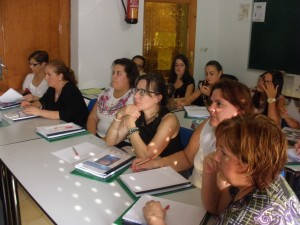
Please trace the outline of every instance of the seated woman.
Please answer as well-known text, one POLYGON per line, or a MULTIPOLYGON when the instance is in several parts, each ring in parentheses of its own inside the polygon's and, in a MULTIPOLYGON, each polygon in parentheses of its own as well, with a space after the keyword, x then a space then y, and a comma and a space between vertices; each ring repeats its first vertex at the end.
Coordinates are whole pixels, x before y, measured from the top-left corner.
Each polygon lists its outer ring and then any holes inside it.
POLYGON ((251 101, 251 95, 249 89, 244 85, 238 82, 224 79, 216 84, 212 89, 211 98, 211 104, 209 108, 210 118, 202 122, 194 131, 188 144, 185 149, 170 156, 152 160, 142 164, 143 159, 136 158, 133 164, 133 169, 137 171, 141 170, 150 169, 167 166, 171 166, 177 171, 184 171, 193 167, 194 166, 193 172, 191 178, 193 184, 197 187, 201 188, 202 177, 203 161, 204 157, 215 150, 215 136, 214 132, 217 125, 224 120, 231 118, 239 114, 250 113, 254 110, 251 101))
POLYGON ((73 122, 83 127, 85 127, 86 122, 88 114, 88 110, 80 91, 77 87, 75 77, 73 71, 67 67, 62 61, 54 60, 47 65, 45 69, 46 75, 45 79, 47 80, 49 87, 46 93, 38 100, 33 102, 23 101, 20 105, 24 107, 24 113, 31 114, 51 119, 59 119, 63 120, 67 122, 73 122))
POLYGON ((115 115, 118 111, 126 105, 133 103, 133 97, 134 93, 133 89, 135 80, 138 76, 138 72, 136 67, 134 63, 129 59, 125 58, 117 59, 113 62, 112 71, 112 76, 111 87, 104 90, 99 96, 96 103, 93 108, 89 115, 87 123, 87 129, 92 133, 104 138, 108 129, 112 122, 115 115))
MULTIPOLYGON (((299 201, 283 177, 279 175, 282 170, 287 159, 286 151, 287 147, 285 138, 283 134, 276 124, 268 118, 262 115, 252 115, 243 117, 238 116, 232 119, 223 121, 216 129, 217 147, 217 151, 207 156, 204 161, 204 167, 202 191, 202 200, 206 210, 214 214, 220 215, 220 219, 217 224, 299 224, 300 220, 300 205, 299 201)), ((164 224, 164 220, 165 212, 159 202, 153 202, 148 203, 144 209, 144 214, 148 224, 153 225, 164 224)))
POLYGON ((30 54, 28 58, 29 64, 29 66, 32 71, 32 73, 30 73, 26 76, 22 86, 22 90, 24 97, 25 100, 30 101, 35 101, 42 97, 47 90, 48 89, 48 85, 46 80, 45 79, 45 68, 49 61, 49 57, 47 52, 45 51, 37 50, 30 54))
POLYGON ((212 60, 207 63, 205 67, 205 80, 203 81, 199 81, 198 86, 198 87, 193 93, 191 96, 185 98, 178 101, 177 104, 182 106, 187 105, 194 105, 205 106, 209 105, 209 97, 211 93, 211 90, 214 84, 215 84, 220 80, 223 73, 223 71, 222 67, 220 63, 214 60, 212 60))
POLYGON ((145 72, 145 67, 146 61, 144 57, 140 55, 137 55, 133 57, 132 60, 136 65, 139 73, 139 75, 143 75, 147 74, 145 72))
POLYGON ((107 145, 115 145, 127 138, 129 139, 138 158, 154 158, 158 156, 166 156, 178 151, 181 147, 179 136, 179 123, 176 117, 173 113, 169 113, 166 107, 166 102, 167 102, 165 82, 161 75, 153 74, 147 74, 139 77, 136 82, 134 101, 134 105, 128 105, 121 109, 117 114, 107 133, 106 139, 107 145))
POLYGON ((261 113, 269 117, 275 121, 279 125, 281 125, 281 119, 284 119, 288 126, 295 128, 299 128, 299 123, 288 115, 287 111, 285 107, 285 98, 281 94, 282 89, 284 80, 283 79, 283 74, 279 71, 268 71, 260 75, 257 86, 254 92, 252 99, 257 113, 261 113))
POLYGON ((190 97, 194 90, 194 80, 189 71, 189 62, 186 56, 181 54, 175 57, 173 61, 171 66, 169 79, 168 82, 168 96, 169 96, 174 99, 170 99, 169 103, 168 104, 169 108, 176 108, 176 102, 177 100, 190 97))

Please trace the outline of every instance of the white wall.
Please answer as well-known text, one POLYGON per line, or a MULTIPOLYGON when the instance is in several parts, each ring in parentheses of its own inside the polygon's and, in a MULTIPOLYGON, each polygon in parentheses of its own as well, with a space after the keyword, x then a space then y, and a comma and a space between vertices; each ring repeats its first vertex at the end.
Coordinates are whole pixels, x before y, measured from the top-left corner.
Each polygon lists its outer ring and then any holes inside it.
POLYGON ((124 20, 124 11, 122 7, 121 0, 71 0, 71 66, 77 75, 80 88, 95 87, 106 87, 110 85, 111 71, 111 65, 114 59, 124 57, 130 57, 142 53, 143 29, 143 0, 140 0, 138 24, 132 25, 126 24, 124 20))

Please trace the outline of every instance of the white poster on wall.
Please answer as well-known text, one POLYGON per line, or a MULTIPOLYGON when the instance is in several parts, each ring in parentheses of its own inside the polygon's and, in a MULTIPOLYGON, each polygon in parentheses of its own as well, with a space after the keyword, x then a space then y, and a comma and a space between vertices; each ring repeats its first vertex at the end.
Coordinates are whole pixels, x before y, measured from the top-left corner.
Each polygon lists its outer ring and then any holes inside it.
POLYGON ((254 22, 264 22, 265 20, 266 6, 266 2, 255 2, 253 7, 253 11, 252 20, 254 22))

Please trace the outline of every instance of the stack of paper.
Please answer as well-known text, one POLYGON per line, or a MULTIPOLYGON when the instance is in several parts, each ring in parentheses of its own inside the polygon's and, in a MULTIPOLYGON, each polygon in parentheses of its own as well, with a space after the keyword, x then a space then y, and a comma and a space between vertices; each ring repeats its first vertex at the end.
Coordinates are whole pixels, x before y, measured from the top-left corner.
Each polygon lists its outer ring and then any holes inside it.
POLYGON ((3 116, 10 120, 14 121, 18 121, 25 120, 38 117, 39 116, 24 113, 22 110, 18 110, 18 111, 11 112, 3 114, 5 115, 3 116))
POLYGON ((147 225, 143 215, 143 208, 148 201, 152 200, 159 201, 162 205, 163 209, 164 208, 169 205, 169 209, 166 211, 166 215, 165 219, 167 225, 176 225, 180 224, 189 225, 199 225, 201 221, 202 221, 204 217, 206 212, 199 207, 191 205, 160 198, 147 195, 145 195, 140 198, 130 210, 124 215, 122 219, 124 223, 147 225))
POLYGON ((208 118, 210 115, 206 107, 195 106, 193 105, 191 106, 184 106, 184 108, 186 112, 188 117, 195 118, 208 118))
POLYGON ((295 129, 287 127, 284 127, 282 130, 283 134, 284 132, 286 136, 286 138, 289 142, 289 144, 294 145, 299 138, 300 140, 300 129, 295 129))
POLYGON ((120 176, 121 181, 124 183, 135 196, 140 196, 146 194, 157 194, 177 190, 193 186, 190 181, 186 179, 170 167, 161 167, 163 168, 154 169, 140 172, 136 173, 126 174, 120 176))
POLYGON ((6 109, 18 106, 22 100, 23 98, 23 96, 19 93, 13 89, 11 87, 9 90, 5 92, 1 97, 0 95, 0 109, 6 109))
MULTIPOLYGON (((88 148, 92 152, 97 152, 99 153, 92 157, 90 155, 89 159, 85 160, 82 162, 75 165, 75 168, 90 174, 101 178, 106 179, 110 177, 119 171, 128 166, 135 157, 134 156, 123 151, 115 147, 110 147, 106 145, 100 146, 96 146, 87 142, 85 145, 85 152, 88 148), (87 144, 89 145, 87 148, 87 144)), ((79 155, 79 149, 76 145, 76 150, 73 148, 74 153, 79 155)))
POLYGON ((59 125, 46 126, 38 127, 36 128, 36 132, 41 135, 47 139, 52 139, 60 137, 68 136, 86 131, 85 129, 78 125, 71 122, 70 123, 58 124, 59 125))

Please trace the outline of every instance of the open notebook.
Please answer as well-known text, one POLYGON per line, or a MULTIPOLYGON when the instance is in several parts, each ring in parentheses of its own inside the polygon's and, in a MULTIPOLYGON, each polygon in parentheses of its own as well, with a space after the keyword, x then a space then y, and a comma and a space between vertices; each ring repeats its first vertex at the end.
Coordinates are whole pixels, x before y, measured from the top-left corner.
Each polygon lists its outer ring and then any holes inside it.
POLYGON ((129 189, 135 196, 141 196, 145 194, 156 194, 168 192, 190 187, 192 186, 191 182, 178 173, 170 167, 164 167, 140 172, 121 175, 120 178, 121 180, 129 189))
POLYGON ((143 215, 143 208, 148 201, 152 200, 159 201, 162 205, 163 209, 164 208, 169 205, 169 208, 166 213, 166 224, 171 225, 199 225, 201 221, 202 221, 204 217, 206 212, 203 208, 195 206, 170 200, 156 197, 148 195, 143 195, 134 205, 122 218, 124 224, 138 224, 147 225, 143 215))
POLYGON ((210 115, 206 107, 204 107, 192 105, 193 106, 184 106, 184 108, 187 114, 187 117, 194 118, 208 118, 210 115))

